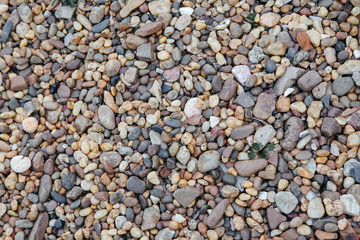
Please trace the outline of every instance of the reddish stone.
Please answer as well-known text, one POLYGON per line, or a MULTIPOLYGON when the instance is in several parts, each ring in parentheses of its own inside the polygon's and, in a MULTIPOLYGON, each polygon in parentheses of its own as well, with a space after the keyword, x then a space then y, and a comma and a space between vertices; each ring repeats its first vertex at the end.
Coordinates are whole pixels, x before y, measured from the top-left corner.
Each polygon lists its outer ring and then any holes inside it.
POLYGON ((26 89, 28 86, 26 81, 24 77, 20 76, 16 76, 10 79, 10 90, 15 91, 20 91, 26 89))
POLYGON ((306 32, 298 32, 297 37, 297 41, 300 46, 302 49, 307 51, 313 48, 311 44, 311 41, 306 32))
POLYGON ((161 22, 151 22, 146 24, 137 30, 136 30, 135 34, 139 36, 145 37, 149 35, 153 34, 161 30, 163 23, 161 22))

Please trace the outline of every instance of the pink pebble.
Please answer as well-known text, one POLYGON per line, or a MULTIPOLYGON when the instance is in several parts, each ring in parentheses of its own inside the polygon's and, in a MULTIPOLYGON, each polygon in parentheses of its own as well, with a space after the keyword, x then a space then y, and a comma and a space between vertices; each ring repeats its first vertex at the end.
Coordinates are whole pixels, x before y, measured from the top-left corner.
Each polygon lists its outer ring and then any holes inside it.
POLYGON ((146 3, 142 4, 139 8, 140 12, 145 13, 148 11, 148 5, 146 3))
POLYGON ((234 75, 238 82, 244 85, 247 79, 251 74, 249 67, 245 65, 241 65, 233 67, 232 72, 233 76, 234 75))
POLYGON ((190 98, 185 105, 184 110, 184 114, 189 118, 198 115, 199 115, 203 112, 197 107, 199 98, 190 98))

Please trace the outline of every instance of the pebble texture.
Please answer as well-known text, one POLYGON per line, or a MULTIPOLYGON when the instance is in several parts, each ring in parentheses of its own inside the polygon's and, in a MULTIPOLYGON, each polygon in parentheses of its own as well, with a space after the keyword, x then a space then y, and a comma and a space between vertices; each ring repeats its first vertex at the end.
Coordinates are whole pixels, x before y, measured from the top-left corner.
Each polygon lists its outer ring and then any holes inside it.
POLYGON ((0 71, 0 238, 8 240, 85 239, 118 240, 122 239, 161 240, 181 239, 204 240, 272 239, 277 240, 333 239, 360 239, 360 100, 359 0, 270 1, 258 0, 176 0, 117 0, 31 1, 0 0, 1 27, 0 71))

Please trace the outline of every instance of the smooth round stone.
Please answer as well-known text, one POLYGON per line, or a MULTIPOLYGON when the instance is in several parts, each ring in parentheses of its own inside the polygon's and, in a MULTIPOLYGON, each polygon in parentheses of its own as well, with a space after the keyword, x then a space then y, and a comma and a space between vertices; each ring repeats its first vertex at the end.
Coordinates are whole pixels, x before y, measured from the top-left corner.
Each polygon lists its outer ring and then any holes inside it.
POLYGON ((266 66, 265 66, 267 74, 268 73, 272 73, 276 71, 276 65, 275 60, 274 62, 271 58, 270 60, 266 62, 266 66))
POLYGON ((31 162, 30 158, 22 156, 23 155, 19 155, 17 156, 16 156, 11 159, 11 164, 10 162, 11 168, 12 170, 17 173, 22 173, 28 170, 31 166, 31 162))
POLYGON ((32 117, 29 117, 25 118, 22 122, 22 126, 25 131, 29 133, 34 133, 36 130, 38 126, 38 120, 36 118, 32 117))
POLYGON ((189 99, 185 105, 184 110, 185 115, 189 118, 198 115, 200 115, 202 111, 198 108, 198 103, 199 99, 197 98, 191 98, 193 99, 189 99))
POLYGON ((234 175, 226 173, 226 175, 225 173, 222 177, 222 181, 227 184, 234 185, 236 184, 236 177, 234 175))
POLYGON ((336 232, 338 231, 338 227, 337 224, 333 223, 326 223, 324 226, 324 230, 327 232, 336 232))

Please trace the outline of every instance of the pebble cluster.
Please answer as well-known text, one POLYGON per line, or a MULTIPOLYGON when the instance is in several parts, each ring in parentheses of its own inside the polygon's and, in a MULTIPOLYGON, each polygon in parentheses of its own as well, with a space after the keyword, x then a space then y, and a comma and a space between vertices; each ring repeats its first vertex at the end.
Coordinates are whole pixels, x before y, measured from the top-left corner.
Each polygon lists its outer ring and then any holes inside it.
POLYGON ((114 240, 125 239, 160 240, 272 239, 277 240, 333 239, 358 240, 360 235, 360 61, 359 38, 360 0, 77 0, 73 6, 68 1, 32 0, 0 0, 0 240, 84 239, 114 240))

